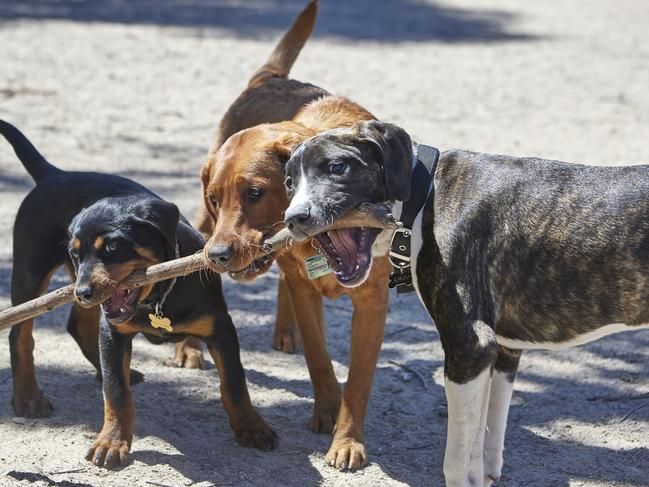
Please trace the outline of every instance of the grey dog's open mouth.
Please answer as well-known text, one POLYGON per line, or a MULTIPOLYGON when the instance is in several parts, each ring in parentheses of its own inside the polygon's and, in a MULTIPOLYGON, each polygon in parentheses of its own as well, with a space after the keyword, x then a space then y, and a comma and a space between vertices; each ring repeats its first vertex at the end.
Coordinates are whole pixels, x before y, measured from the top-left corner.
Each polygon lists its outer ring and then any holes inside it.
POLYGON ((121 323, 129 320, 135 313, 139 295, 140 295, 140 289, 130 290, 122 288, 117 290, 106 300, 102 304, 102 309, 107 319, 113 323, 121 323))
POLYGON ((237 271, 231 271, 228 273, 230 277, 236 280, 243 280, 250 279, 267 271, 271 266, 275 256, 276 252, 272 252, 266 254, 259 258, 254 260, 251 264, 237 271))
POLYGON ((315 236, 326 257, 330 266, 333 270, 337 280, 343 285, 348 287, 356 285, 364 279, 371 264, 371 249, 379 230, 371 228, 358 227, 332 230, 315 236))

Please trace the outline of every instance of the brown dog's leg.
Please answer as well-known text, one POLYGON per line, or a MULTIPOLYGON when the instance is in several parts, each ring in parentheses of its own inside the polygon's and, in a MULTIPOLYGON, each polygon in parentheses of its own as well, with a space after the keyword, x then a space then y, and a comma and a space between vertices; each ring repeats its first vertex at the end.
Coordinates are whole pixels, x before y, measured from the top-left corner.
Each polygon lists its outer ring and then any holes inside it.
POLYGON ((274 449, 277 443, 277 435, 265 422, 251 404, 246 382, 245 373, 241 364, 238 340, 235 327, 228 315, 220 319, 212 336, 207 338, 208 349, 219 372, 220 382, 221 399, 238 442, 243 446, 256 448, 267 451, 274 449))
POLYGON ((200 340, 194 337, 188 337, 175 345, 175 354, 173 362, 177 367, 181 367, 193 369, 203 369, 204 365, 204 359, 202 349, 202 344, 200 340))
MULTIPOLYGON (((373 286, 356 290, 350 293, 354 307, 352 322, 352 332, 349 373, 331 447, 324 460, 336 468, 347 469, 358 469, 367 464, 367 455, 364 443, 364 422, 374 374, 383 338, 389 294, 387 286, 373 286)), ((375 282, 385 282, 377 278, 375 282)))
POLYGON ((111 468, 125 465, 128 460, 128 455, 132 441, 135 410, 135 405, 129 383, 131 348, 133 335, 125 335, 118 333, 106 322, 102 321, 100 328, 101 363, 103 375, 104 411, 104 425, 96 440, 86 454, 86 459, 98 466, 111 468))
POLYGON ((302 342, 297 325, 293 309, 292 301, 289 288, 286 280, 286 276, 284 272, 280 270, 278 286, 277 309, 276 319, 273 342, 273 348, 288 353, 293 353, 299 350, 302 346, 302 342))
POLYGON ((322 295, 309 281, 301 277, 293 259, 287 257, 278 259, 286 274, 286 280, 291 296, 293 308, 303 342, 304 354, 314 390, 314 408, 310 426, 314 432, 331 433, 337 417, 340 404, 340 387, 336 378, 326 346, 326 341, 324 331, 324 317, 322 295))

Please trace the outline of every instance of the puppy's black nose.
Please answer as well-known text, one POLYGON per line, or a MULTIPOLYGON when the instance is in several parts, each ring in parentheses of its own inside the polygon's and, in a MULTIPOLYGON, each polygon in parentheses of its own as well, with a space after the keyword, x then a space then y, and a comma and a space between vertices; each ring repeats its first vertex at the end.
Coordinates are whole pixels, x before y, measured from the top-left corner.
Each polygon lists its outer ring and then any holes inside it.
POLYGON ((218 265, 223 266, 227 265, 231 259, 233 254, 233 250, 232 245, 214 245, 207 252, 209 260, 218 265))
POLYGON ((285 222, 289 230, 295 230, 297 227, 298 229, 308 223, 311 218, 311 210, 310 206, 304 205, 300 205, 295 207, 291 207, 286 211, 285 218, 285 222))
POLYGON ((94 292, 93 287, 89 285, 85 284, 86 285, 80 285, 75 288, 75 294, 78 300, 85 303, 90 303, 94 292))

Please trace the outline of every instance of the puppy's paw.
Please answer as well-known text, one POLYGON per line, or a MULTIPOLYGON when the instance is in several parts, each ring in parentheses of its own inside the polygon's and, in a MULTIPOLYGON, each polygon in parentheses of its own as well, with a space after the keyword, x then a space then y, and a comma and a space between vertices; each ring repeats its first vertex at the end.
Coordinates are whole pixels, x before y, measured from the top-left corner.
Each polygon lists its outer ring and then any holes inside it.
POLYGON ((173 362, 176 367, 182 367, 192 369, 204 369, 204 358, 200 342, 197 340, 188 338, 176 344, 175 354, 173 362))
POLYGON ((245 447, 253 447, 265 451, 269 451, 275 449, 278 443, 278 439, 277 435, 271 427, 267 425, 261 417, 257 416, 258 417, 242 421, 240 425, 234 430, 238 443, 245 447))
POLYGON ((302 349, 302 340, 296 325, 287 325, 280 322, 276 322, 272 348, 290 354, 298 352, 302 349))
POLYGON ((36 390, 31 393, 14 394, 11 402, 15 415, 19 417, 36 418, 48 417, 52 415, 53 411, 53 407, 50 402, 40 390, 36 390))
POLYGON ((317 433, 330 434, 332 433, 337 419, 340 402, 338 401, 316 401, 309 426, 312 431, 317 433))
POLYGON ((93 444, 87 452, 85 458, 98 467, 113 468, 117 468, 125 466, 128 462, 129 458, 129 446, 127 441, 122 439, 117 439, 110 437, 99 437, 93 444))
POLYGON ((340 470, 356 470, 364 467, 368 463, 366 450, 364 444, 351 438, 334 439, 332 445, 325 458, 326 463, 340 470))

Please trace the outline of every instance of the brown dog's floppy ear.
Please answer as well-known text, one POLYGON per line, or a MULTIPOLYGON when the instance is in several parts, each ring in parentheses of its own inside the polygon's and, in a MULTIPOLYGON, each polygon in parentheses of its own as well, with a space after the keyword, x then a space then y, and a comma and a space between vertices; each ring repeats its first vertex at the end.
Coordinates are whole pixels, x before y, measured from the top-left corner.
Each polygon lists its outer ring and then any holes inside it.
POLYGON ((410 195, 410 182, 412 171, 412 160, 413 156, 412 143, 410 137, 405 130, 393 124, 373 120, 358 123, 358 134, 361 138, 373 143, 378 160, 382 167, 385 186, 388 200, 408 201, 410 195))

